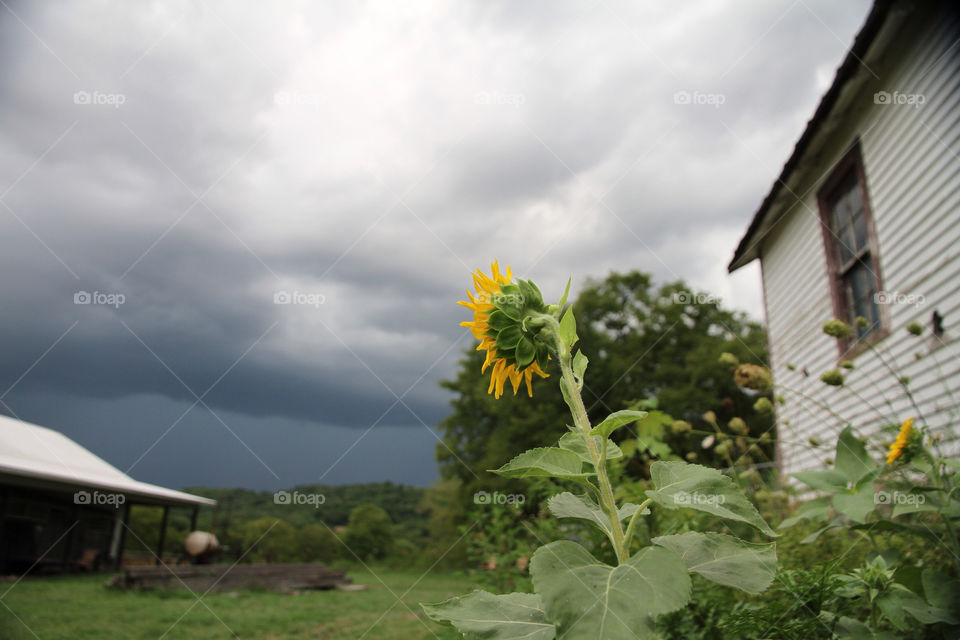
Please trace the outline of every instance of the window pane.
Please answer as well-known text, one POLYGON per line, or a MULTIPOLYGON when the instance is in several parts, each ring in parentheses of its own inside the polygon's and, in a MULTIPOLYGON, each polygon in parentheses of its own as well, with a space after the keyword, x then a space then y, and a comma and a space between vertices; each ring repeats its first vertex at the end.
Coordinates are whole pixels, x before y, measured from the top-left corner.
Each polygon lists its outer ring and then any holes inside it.
POLYGON ((847 225, 839 229, 834 240, 837 245, 839 250, 840 264, 841 267, 849 262, 852 258, 856 249, 851 225, 847 225))
POLYGON ((865 329, 857 329, 860 337, 867 335, 870 331, 879 326, 879 311, 876 304, 875 296, 876 292, 874 284, 875 278, 866 262, 858 261, 847 273, 844 279, 851 308, 851 323, 858 316, 865 317, 870 325, 865 329))
POLYGON ((833 226, 834 242, 837 247, 837 253, 840 262, 839 266, 843 266, 851 260, 858 249, 865 245, 858 242, 860 237, 855 225, 855 215, 862 210, 862 206, 859 195, 859 188, 857 174, 851 171, 838 187, 830 203, 833 226))
POLYGON ((867 240, 866 217, 862 210, 853 217, 854 240, 856 244, 853 248, 859 250, 867 245, 867 240))

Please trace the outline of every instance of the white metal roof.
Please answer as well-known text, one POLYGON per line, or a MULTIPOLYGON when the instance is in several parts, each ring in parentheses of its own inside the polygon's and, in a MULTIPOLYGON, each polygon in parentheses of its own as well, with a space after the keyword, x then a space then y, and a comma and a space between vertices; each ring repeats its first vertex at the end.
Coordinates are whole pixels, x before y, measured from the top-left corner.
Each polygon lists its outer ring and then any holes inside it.
POLYGON ((216 501, 135 480, 64 435, 51 429, 0 415, 0 479, 22 485, 73 491, 80 489, 91 489, 124 494, 133 502, 175 505, 213 505, 216 501))

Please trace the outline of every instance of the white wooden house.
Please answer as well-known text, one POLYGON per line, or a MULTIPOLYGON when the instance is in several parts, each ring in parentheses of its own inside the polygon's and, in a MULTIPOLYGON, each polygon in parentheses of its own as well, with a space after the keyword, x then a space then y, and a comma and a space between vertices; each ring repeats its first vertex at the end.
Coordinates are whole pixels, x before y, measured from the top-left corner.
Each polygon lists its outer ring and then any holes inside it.
POLYGON ((818 467, 833 453, 829 448, 811 448, 809 437, 833 443, 840 426, 830 411, 845 417, 866 436, 917 413, 871 346, 877 349, 907 377, 925 422, 942 433, 948 450, 957 451, 960 440, 957 400, 960 396, 960 168, 960 15, 956 3, 877 1, 778 178, 754 216, 728 268, 731 272, 759 258, 771 363, 775 384, 808 395, 807 399, 785 390, 786 404, 778 408, 781 470, 787 473, 818 467), (855 339, 840 343, 821 332, 824 322, 836 317, 851 323, 860 315, 870 322, 855 339), (818 376, 848 360, 855 364, 843 388, 824 386, 818 376), (905 328, 914 321, 923 325, 922 337, 913 337, 905 328))

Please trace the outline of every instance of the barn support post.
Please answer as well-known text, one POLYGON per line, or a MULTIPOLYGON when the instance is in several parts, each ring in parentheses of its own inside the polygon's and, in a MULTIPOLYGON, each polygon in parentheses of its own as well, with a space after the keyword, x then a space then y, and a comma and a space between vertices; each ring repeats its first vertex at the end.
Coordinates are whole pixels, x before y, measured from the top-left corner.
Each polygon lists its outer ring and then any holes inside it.
MULTIPOLYGON (((5 536, 6 506, 7 508, 7 496, 8 490, 6 486, 0 487, 0 540, 5 536)), ((0 571, 6 571, 6 544, 0 544, 0 571)))
POLYGON ((192 511, 190 527, 190 532, 195 531, 197 528, 198 514, 199 508, 198 506, 194 506, 192 511))
POLYGON ((162 555, 165 542, 167 527, 169 512, 169 505, 165 505, 164 504, 156 553, 156 559, 155 564, 159 566, 162 564, 162 555))
POLYGON ((71 510, 70 520, 73 522, 69 525, 64 543, 63 553, 61 560, 61 564, 64 569, 68 568, 70 565, 73 548, 75 544, 77 526, 79 522, 79 506, 75 501, 71 510))
POLYGON ((114 539, 111 553, 114 563, 114 569, 118 570, 122 569, 123 556, 126 538, 127 522, 129 521, 130 507, 129 502, 125 502, 115 523, 114 539))

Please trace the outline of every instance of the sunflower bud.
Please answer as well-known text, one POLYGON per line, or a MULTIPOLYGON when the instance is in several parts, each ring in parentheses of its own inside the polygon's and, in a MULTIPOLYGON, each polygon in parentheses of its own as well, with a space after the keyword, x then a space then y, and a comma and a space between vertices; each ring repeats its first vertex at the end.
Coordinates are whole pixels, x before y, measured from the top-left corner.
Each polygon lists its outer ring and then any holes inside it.
POLYGON ((741 387, 767 393, 772 387, 772 378, 769 369, 762 366, 751 364, 741 364, 734 372, 733 376, 735 384, 741 387))
POLYGON ((832 386, 842 386, 845 381, 843 374, 837 369, 829 370, 821 374, 820 380, 826 384, 832 386))
POLYGON ((853 330, 850 325, 838 319, 833 319, 824 323, 822 328, 823 332, 828 335, 838 339, 845 339, 851 337, 853 334, 853 330))
POLYGON ((754 411, 760 414, 770 414, 773 410, 773 405, 767 397, 761 397, 754 403, 753 407, 754 411))
POLYGON ((718 362, 722 365, 731 367, 735 367, 739 365, 739 360, 734 354, 727 352, 722 352, 718 360, 718 362))
POLYGON ((738 434, 743 435, 749 432, 748 427, 744 420, 739 417, 735 417, 730 420, 728 424, 728 428, 733 432, 738 434))
POLYGON ((692 426, 689 422, 682 420, 675 420, 671 426, 671 430, 674 434, 678 435, 682 435, 692 430, 692 426))

